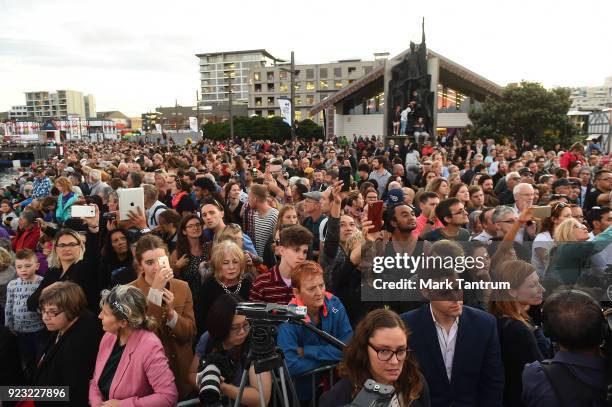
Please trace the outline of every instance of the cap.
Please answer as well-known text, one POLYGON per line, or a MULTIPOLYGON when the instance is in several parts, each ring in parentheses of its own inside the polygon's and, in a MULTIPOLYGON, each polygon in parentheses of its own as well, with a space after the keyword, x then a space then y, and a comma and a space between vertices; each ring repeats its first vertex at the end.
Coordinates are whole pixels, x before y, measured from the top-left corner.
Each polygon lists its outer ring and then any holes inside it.
POLYGON ((323 193, 319 191, 312 191, 303 194, 304 197, 307 198, 315 200, 318 202, 320 201, 323 195, 323 193))
POLYGON ((553 192, 556 188, 560 187, 572 185, 571 184, 569 180, 565 178, 560 178, 562 179, 559 179, 552 184, 553 192))
POLYGON ((402 190, 400 189, 393 189, 388 192, 388 197, 386 203, 388 207, 402 203, 404 200, 404 195, 402 190))
POLYGON ((528 169, 530 168, 521 168, 519 171, 519 175, 524 176, 533 176, 533 173, 528 169))
POLYGON ((64 172, 70 173, 74 173, 75 171, 73 167, 66 167, 64 170, 64 172))

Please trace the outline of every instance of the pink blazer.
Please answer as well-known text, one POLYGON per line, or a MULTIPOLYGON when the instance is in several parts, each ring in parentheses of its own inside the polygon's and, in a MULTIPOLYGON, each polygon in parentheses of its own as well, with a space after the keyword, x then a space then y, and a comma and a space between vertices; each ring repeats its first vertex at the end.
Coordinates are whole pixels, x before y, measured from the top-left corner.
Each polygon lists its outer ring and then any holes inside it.
MULTIPOLYGON (((173 373, 171 371, 160 340, 154 333, 142 329, 134 330, 127 343, 111 384, 109 395, 109 399, 120 400, 120 406, 136 407, 143 406, 159 407, 176 406, 178 398, 178 394, 173 373)), ((89 391, 89 401, 91 406, 98 407, 104 400, 98 386, 98 381, 106 363, 118 338, 115 334, 105 333, 100 344, 93 378, 90 382, 89 391)))

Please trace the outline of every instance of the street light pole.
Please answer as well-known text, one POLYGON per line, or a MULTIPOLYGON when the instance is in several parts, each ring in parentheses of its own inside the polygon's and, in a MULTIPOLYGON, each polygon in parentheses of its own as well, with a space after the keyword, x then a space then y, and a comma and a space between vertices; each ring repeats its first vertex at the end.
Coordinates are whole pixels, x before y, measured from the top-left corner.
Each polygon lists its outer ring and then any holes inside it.
POLYGON ((296 137, 295 130, 295 99, 295 68, 294 51, 291 51, 290 74, 290 85, 291 87, 290 91, 291 107, 291 135, 293 141, 296 137))
POLYGON ((228 88, 229 86, 228 104, 229 102, 229 110, 230 132, 230 139, 233 140, 234 138, 234 131, 233 114, 232 107, 233 103, 232 82, 232 75, 230 72, 228 75, 229 83, 228 88))

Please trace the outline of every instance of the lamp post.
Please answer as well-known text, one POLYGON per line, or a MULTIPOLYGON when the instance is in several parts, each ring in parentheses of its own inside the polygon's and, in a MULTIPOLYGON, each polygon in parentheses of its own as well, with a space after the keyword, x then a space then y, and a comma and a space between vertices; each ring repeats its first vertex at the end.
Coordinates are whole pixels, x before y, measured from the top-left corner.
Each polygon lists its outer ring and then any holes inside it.
POLYGON ((281 71, 290 72, 290 103, 291 101, 290 118, 291 123, 290 127, 292 140, 295 140, 296 136, 295 131, 295 103, 294 105, 295 97, 295 76, 296 72, 295 68, 294 51, 291 51, 290 69, 284 68, 280 68, 281 71))
POLYGON ((233 91, 232 86, 233 72, 229 72, 228 75, 229 84, 228 85, 228 104, 229 110, 230 132, 230 140, 234 140, 234 134, 233 111, 233 91))

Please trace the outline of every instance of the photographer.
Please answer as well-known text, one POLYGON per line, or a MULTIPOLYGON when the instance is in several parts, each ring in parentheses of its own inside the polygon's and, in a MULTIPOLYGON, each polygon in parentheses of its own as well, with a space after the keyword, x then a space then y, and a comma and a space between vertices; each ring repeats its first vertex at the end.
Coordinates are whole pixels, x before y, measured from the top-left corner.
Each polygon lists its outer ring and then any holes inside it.
POLYGON ((599 304, 584 292, 576 290, 564 290, 552 294, 547 300, 543 308, 543 322, 546 333, 558 344, 559 348, 552 360, 537 361, 525 366, 522 376, 523 387, 522 398, 525 405, 529 407, 602 406, 606 405, 604 399, 606 384, 606 366, 600 350, 600 346, 608 328, 599 304))
MULTIPOLYGON (((206 367, 213 364, 218 368, 221 374, 219 389, 220 393, 232 399, 237 398, 246 356, 250 348, 247 340, 250 329, 250 324, 243 315, 236 315, 236 306, 242 299, 234 294, 222 294, 213 304, 209 311, 207 323, 208 331, 201 336, 195 350, 195 354, 190 369, 190 381, 197 389, 210 385, 210 374, 211 369, 206 367), (201 364, 201 369, 197 367, 201 364), (198 374, 203 372, 208 374, 198 374)), ((248 381, 241 401, 241 405, 258 407, 260 399, 257 383, 257 376, 252 364, 248 374, 248 381)), ((266 405, 270 399, 272 383, 270 373, 265 372, 260 374, 266 405)))
POLYGON ((410 352, 409 333, 402 319, 393 311, 382 309, 377 309, 367 314, 357 327, 353 339, 344 352, 344 359, 340 366, 340 373, 343 379, 335 384, 333 388, 322 396, 320 400, 320 407, 330 407, 343 406, 350 403, 362 389, 365 381, 371 378, 380 384, 392 386, 397 390, 390 405, 395 405, 415 407, 430 406, 429 392, 427 384, 419 369, 414 353, 410 352))

